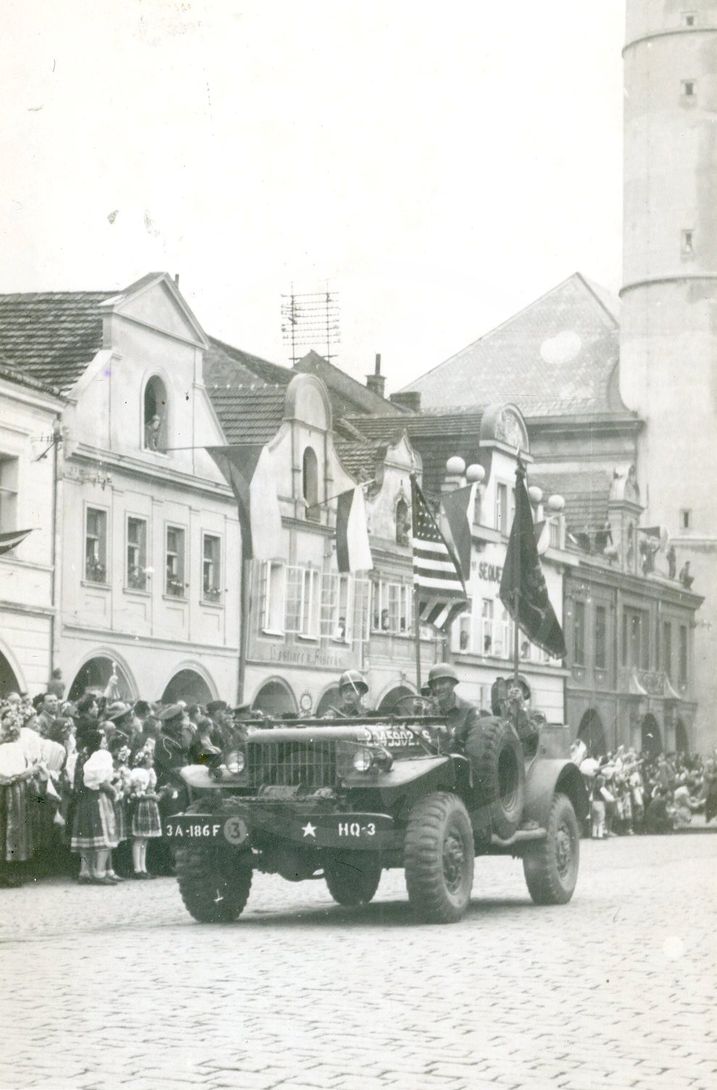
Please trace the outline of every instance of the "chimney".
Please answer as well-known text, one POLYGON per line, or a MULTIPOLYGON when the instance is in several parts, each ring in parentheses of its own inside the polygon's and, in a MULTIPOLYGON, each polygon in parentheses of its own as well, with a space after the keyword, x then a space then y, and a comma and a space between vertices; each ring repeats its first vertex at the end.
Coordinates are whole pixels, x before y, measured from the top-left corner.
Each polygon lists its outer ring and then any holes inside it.
POLYGON ((385 377, 381 375, 381 354, 376 352, 375 361, 375 367, 374 374, 366 376, 366 384, 368 389, 382 398, 385 396, 385 377))
POLYGON ((390 395, 390 401, 397 407, 418 413, 421 409, 421 391, 404 391, 394 393, 390 395))

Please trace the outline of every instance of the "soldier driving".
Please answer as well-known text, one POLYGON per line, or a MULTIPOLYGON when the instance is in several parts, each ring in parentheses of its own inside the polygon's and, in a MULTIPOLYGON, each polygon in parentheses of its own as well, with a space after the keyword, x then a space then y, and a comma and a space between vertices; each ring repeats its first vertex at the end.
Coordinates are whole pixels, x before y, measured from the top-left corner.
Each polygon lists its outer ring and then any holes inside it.
POLYGON ((355 670, 348 670, 341 675, 338 686, 339 690, 339 705, 334 709, 337 715, 346 718, 356 718, 367 713, 361 702, 368 692, 369 686, 359 671, 355 670))
POLYGON ((459 678, 453 666, 447 663, 439 663, 430 668, 428 679, 431 695, 438 707, 440 713, 445 719, 451 735, 451 749, 455 752, 463 752, 466 739, 471 728, 480 722, 480 712, 475 704, 457 695, 455 691, 459 678))

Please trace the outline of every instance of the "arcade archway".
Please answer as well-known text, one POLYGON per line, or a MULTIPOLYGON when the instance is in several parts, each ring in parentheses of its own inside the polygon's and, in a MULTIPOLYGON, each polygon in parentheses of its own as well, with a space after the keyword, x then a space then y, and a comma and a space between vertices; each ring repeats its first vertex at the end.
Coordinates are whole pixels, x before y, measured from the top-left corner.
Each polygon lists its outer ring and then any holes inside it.
POLYGON ((0 652, 0 697, 6 697, 10 692, 20 693, 21 687, 17 677, 8 659, 0 652))
POLYGON ((105 693, 113 676, 116 678, 111 691, 107 694, 109 698, 127 701, 134 699, 133 687, 124 669, 114 660, 106 656, 99 655, 90 659, 80 667, 70 687, 67 699, 74 701, 79 700, 86 691, 92 691, 100 695, 105 693))
POLYGON ((258 710, 270 717, 280 718, 284 716, 298 715, 298 705, 289 686, 281 679, 273 679, 266 682, 258 691, 252 704, 253 710, 258 710))
POLYGON ((206 704, 213 699, 213 695, 205 679, 196 671, 189 669, 183 669, 173 676, 165 688, 161 698, 162 703, 169 704, 181 701, 187 704, 206 704))
POLYGON ((582 715, 577 737, 586 745, 588 753, 593 757, 604 756, 607 752, 607 744, 603 725, 599 714, 594 709, 590 709, 582 715))
POLYGON ((682 720, 678 719, 675 726, 675 748, 678 753, 689 753, 689 738, 686 726, 682 720))
POLYGON ((641 724, 641 748, 644 753, 651 757, 655 757, 663 751, 663 746, 661 734, 659 726, 654 716, 650 712, 643 717, 641 724))
POLYGON ((332 685, 322 694, 314 714, 318 717, 329 717, 335 714, 340 702, 339 690, 337 685, 332 685))

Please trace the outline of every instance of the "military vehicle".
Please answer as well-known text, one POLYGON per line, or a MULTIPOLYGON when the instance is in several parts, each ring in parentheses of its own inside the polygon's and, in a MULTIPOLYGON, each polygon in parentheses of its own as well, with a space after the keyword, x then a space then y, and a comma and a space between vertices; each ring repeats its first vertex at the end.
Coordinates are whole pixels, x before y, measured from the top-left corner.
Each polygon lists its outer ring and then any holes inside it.
POLYGON ((469 907, 476 855, 509 855, 521 860, 529 893, 536 904, 550 905, 568 903, 575 888, 579 869, 580 823, 587 816, 588 802, 581 775, 573 763, 538 753, 528 759, 510 720, 483 716, 465 743, 465 753, 450 752, 450 734, 441 715, 411 714, 384 718, 264 720, 243 725, 244 737, 214 765, 189 765, 180 771, 192 798, 188 809, 165 820, 164 833, 174 845, 177 881, 186 909, 199 922, 217 923, 237 920, 248 902, 254 871, 277 874, 292 882, 322 878, 336 903, 353 906, 369 903, 376 892, 383 869, 403 868, 410 907, 421 921, 444 923, 459 921, 469 907))

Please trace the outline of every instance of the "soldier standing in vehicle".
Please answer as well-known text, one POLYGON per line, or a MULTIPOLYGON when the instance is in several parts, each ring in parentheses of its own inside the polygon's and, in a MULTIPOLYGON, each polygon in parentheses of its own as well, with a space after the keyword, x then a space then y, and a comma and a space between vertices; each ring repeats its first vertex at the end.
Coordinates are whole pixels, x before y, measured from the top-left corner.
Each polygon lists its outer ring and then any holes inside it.
POLYGON ((454 667, 447 663, 439 663, 430 668, 428 679, 431 695, 437 705, 439 713, 445 718, 451 737, 451 749, 455 752, 463 753, 466 739, 472 728, 480 724, 480 711, 474 703, 459 696, 454 692, 459 680, 454 667))
POLYGON ((367 710, 363 705, 363 699, 368 692, 369 686, 359 671, 355 670, 348 670, 343 673, 339 680, 339 705, 334 709, 337 715, 344 718, 356 718, 367 714, 367 710))

